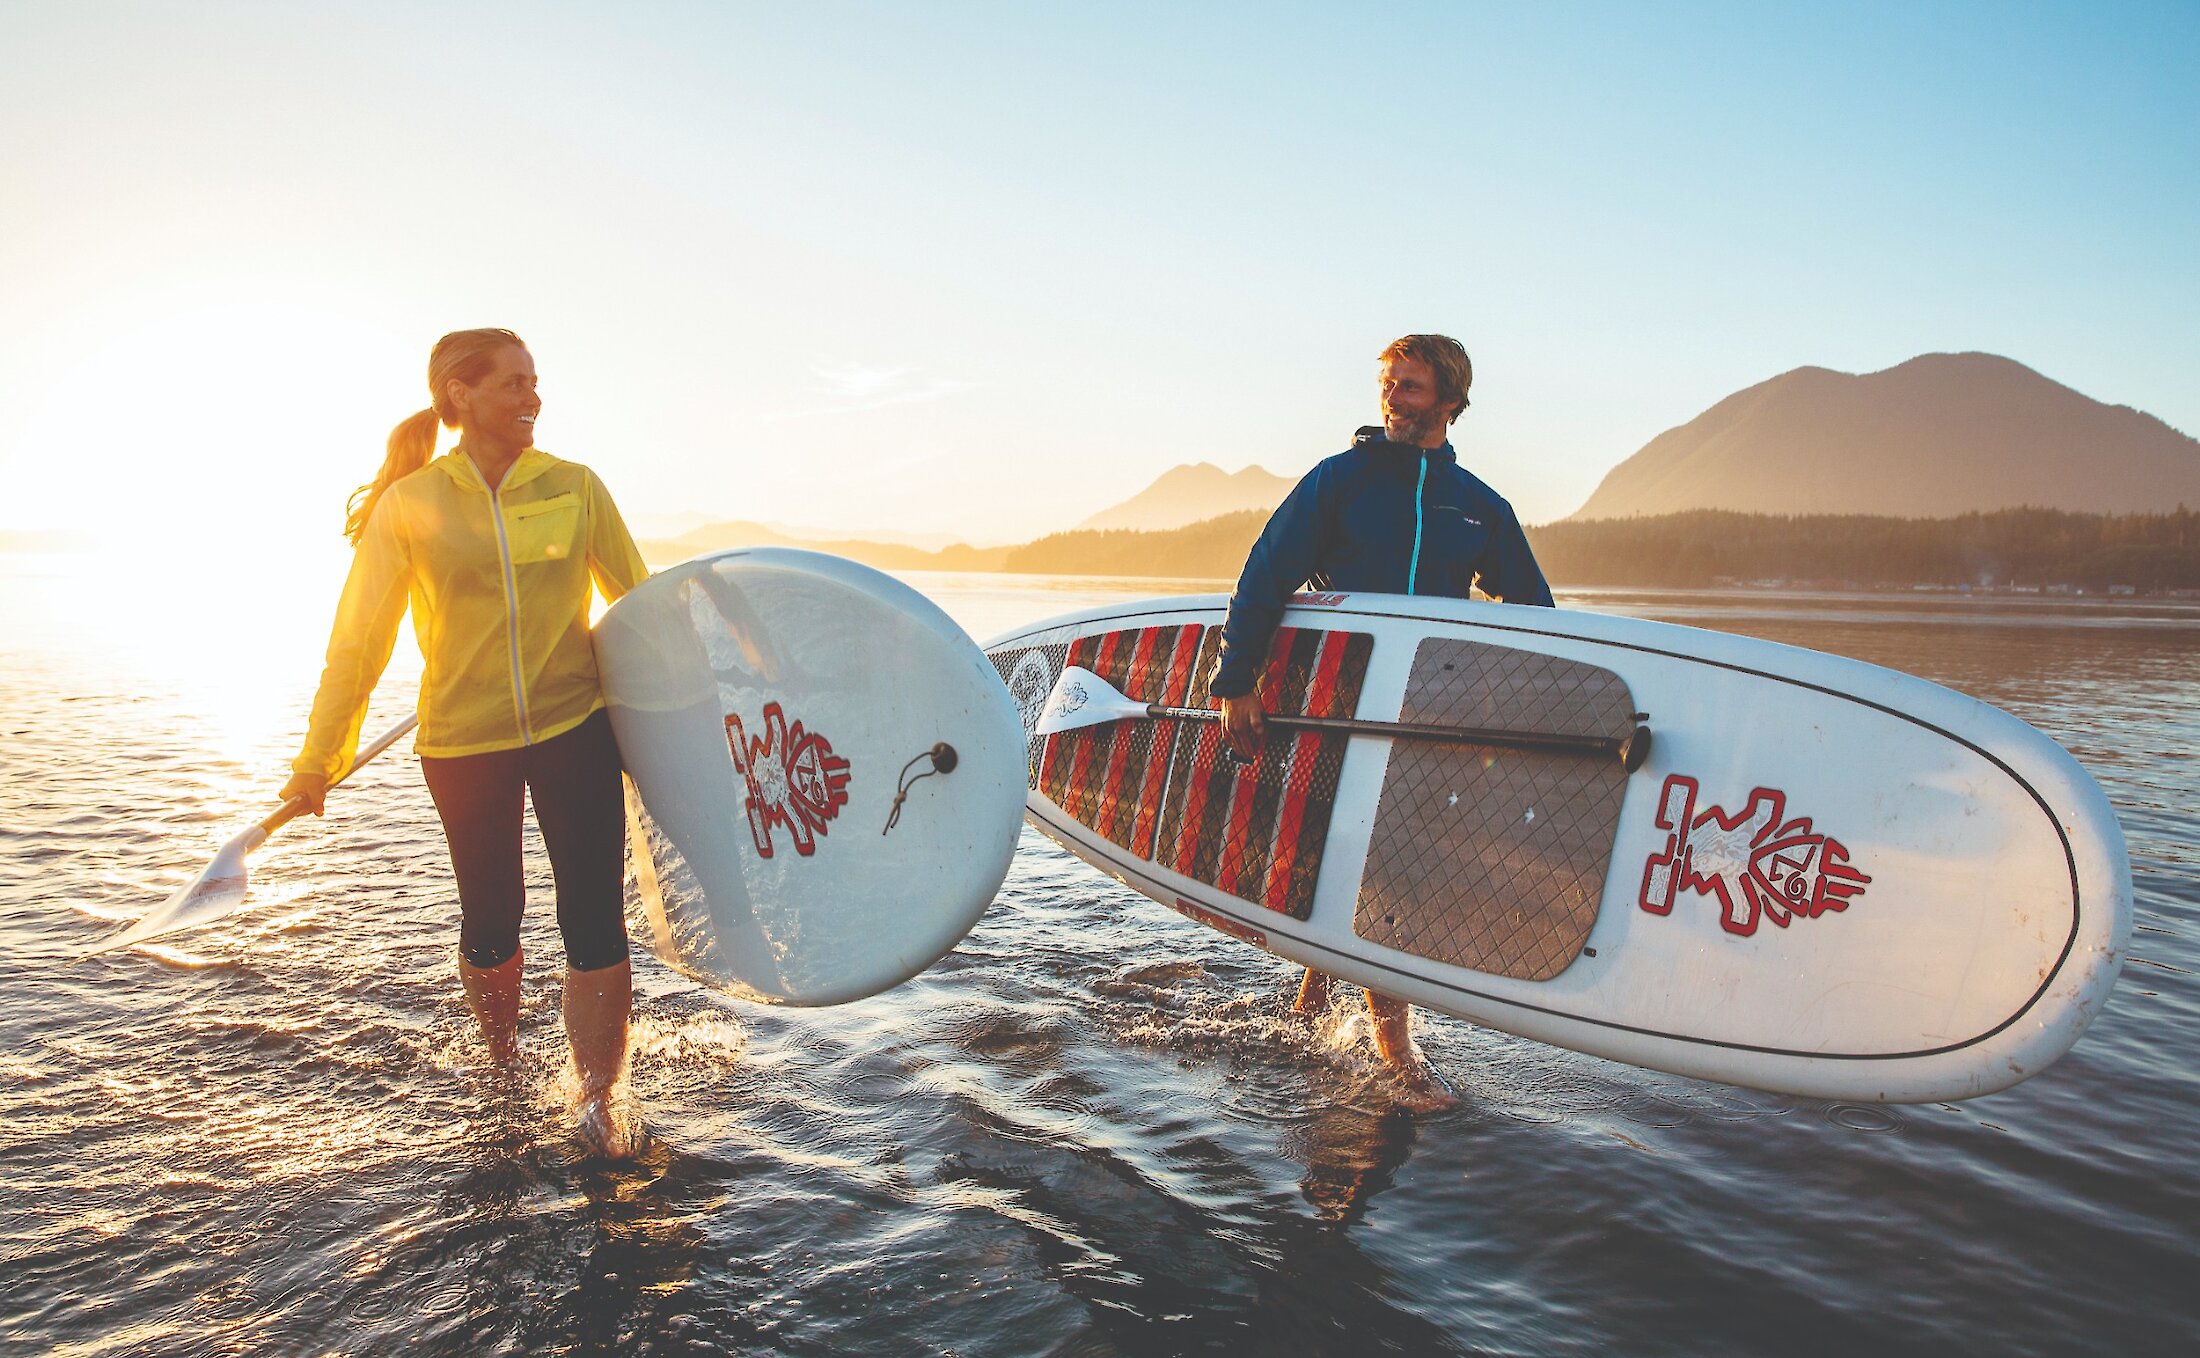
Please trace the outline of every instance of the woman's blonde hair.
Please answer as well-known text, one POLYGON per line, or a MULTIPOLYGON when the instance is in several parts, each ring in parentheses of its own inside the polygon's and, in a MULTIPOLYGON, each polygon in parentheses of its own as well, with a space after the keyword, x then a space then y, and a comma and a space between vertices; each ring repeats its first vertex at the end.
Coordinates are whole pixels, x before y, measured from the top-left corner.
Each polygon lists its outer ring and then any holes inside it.
POLYGON ((397 481, 426 465, 434 453, 438 425, 457 429, 460 421, 445 388, 452 379, 471 385, 479 381, 493 365, 495 353, 508 346, 525 346, 519 335, 505 328, 481 328, 452 332, 437 340, 427 366, 431 405, 398 424, 389 435, 385 459, 374 479, 356 490, 347 502, 346 537, 356 546, 382 494, 397 481))

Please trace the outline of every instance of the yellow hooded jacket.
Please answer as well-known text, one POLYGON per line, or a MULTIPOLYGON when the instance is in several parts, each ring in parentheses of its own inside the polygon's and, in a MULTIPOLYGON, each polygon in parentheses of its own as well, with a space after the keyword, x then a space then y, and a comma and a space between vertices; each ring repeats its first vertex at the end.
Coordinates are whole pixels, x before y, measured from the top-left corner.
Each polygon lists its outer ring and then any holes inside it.
POLYGON ((432 757, 469 755, 539 743, 575 727, 603 704, 589 629, 590 584, 613 602, 649 574, 607 490, 589 469, 529 447, 507 470, 501 486, 492 492, 469 456, 453 451, 389 486, 359 540, 337 612, 306 741, 292 769, 332 779, 349 765, 371 693, 388 661, 408 602, 425 665, 418 701, 417 752, 432 757))

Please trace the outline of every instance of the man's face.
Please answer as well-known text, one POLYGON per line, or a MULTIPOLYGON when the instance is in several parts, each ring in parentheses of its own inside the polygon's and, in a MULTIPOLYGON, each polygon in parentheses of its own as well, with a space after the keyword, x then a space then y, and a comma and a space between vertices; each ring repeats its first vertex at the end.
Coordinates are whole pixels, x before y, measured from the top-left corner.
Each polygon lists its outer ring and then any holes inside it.
POLYGON ((1433 367, 1418 359, 1401 356, 1383 360, 1380 369, 1380 390, 1386 437, 1395 442, 1434 448, 1444 442, 1452 407, 1440 401, 1433 367))

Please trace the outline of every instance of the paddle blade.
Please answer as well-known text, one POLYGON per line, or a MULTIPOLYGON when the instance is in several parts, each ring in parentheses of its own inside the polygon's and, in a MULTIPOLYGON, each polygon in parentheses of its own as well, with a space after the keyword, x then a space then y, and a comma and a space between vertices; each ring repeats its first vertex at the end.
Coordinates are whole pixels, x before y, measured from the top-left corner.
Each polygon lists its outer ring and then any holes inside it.
POLYGON ((256 824, 228 841, 209 864, 194 879, 132 925, 78 956, 79 960, 142 943, 206 924, 230 915, 244 902, 247 892, 246 856, 267 838, 267 832, 256 824))
POLYGON ((1127 719, 1142 718, 1149 715, 1146 706, 1127 697, 1096 673, 1079 666, 1065 666, 1048 697, 1034 731, 1038 735, 1047 735, 1127 719))

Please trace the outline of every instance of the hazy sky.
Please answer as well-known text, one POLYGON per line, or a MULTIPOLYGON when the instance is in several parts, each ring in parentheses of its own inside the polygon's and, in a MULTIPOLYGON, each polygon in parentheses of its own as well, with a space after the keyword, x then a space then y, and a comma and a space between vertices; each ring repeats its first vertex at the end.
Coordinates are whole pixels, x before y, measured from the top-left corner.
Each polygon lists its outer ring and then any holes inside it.
POLYGON ((347 491, 374 472, 389 425, 424 404, 427 347, 445 329, 506 324, 529 338, 544 376, 543 446, 595 466, 645 528, 682 514, 1017 540, 1073 523, 1186 460, 1300 473, 1374 417, 1373 354, 1396 333, 1430 328, 1460 336, 1476 359, 1475 405, 1455 431, 1465 460, 1537 523, 1575 510, 1611 464, 1736 389, 1805 363, 1868 372, 1935 349, 2002 352, 2084 392, 2200 428, 2200 4, 1789 5, 781 4, 0 3, 0 525, 331 541, 347 491))

